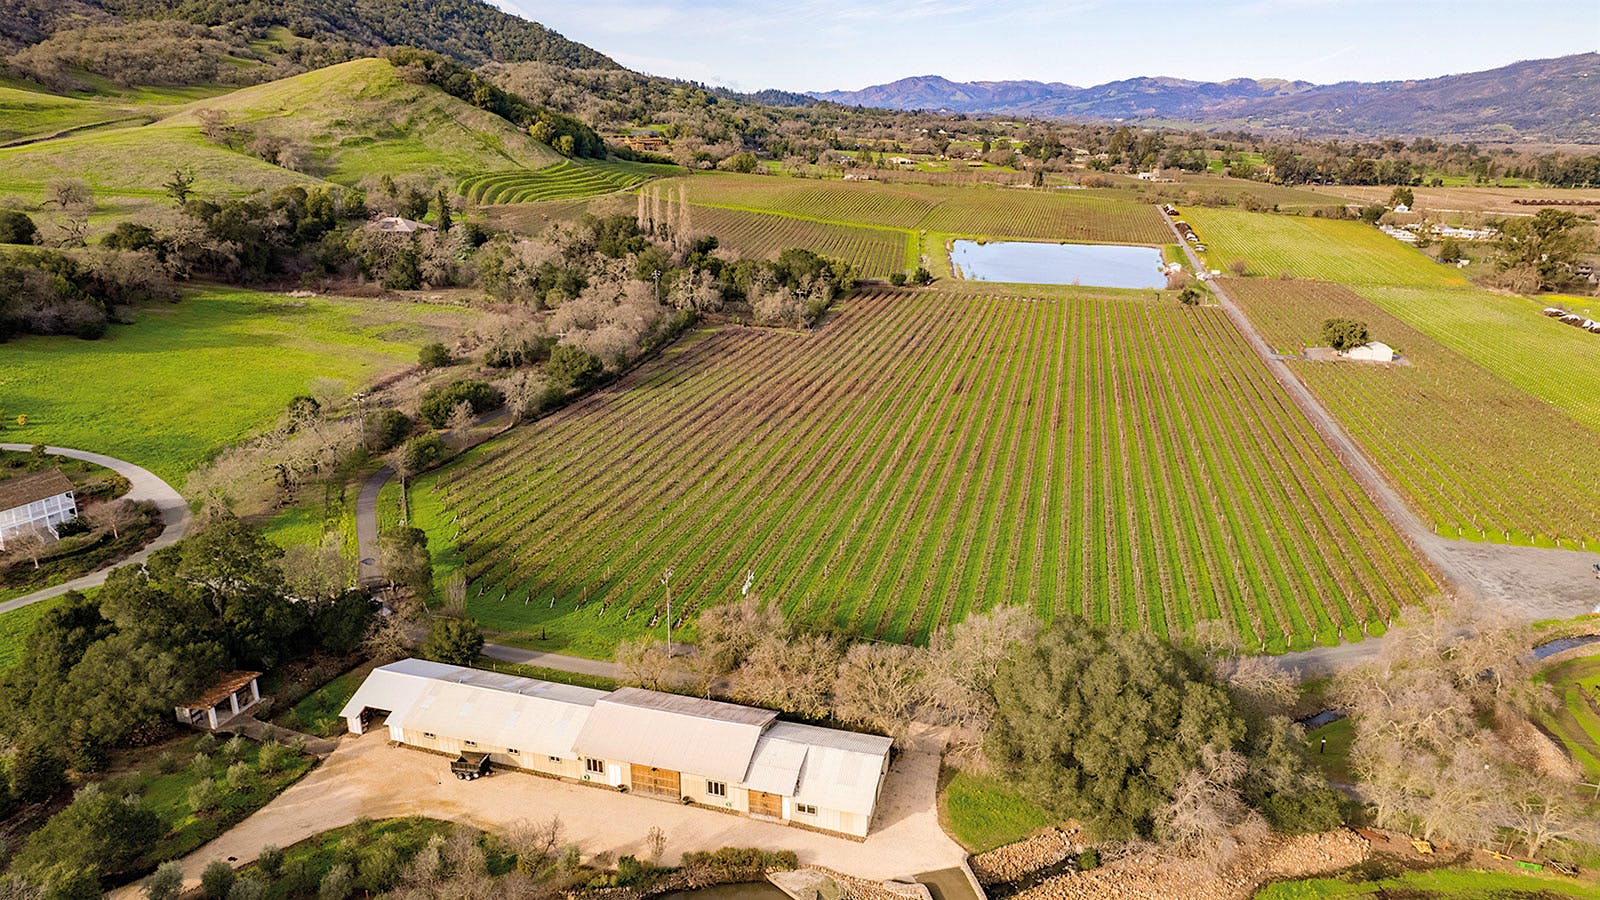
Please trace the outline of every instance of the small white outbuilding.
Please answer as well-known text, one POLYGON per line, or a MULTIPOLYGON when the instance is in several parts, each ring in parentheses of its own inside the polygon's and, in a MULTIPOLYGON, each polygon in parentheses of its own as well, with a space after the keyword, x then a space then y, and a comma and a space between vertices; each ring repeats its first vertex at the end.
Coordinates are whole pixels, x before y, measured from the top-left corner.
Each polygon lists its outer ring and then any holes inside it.
POLYGON ((1396 354, 1393 348, 1382 342, 1372 341, 1352 348, 1344 354, 1347 358, 1355 360, 1387 363, 1395 360, 1396 354))

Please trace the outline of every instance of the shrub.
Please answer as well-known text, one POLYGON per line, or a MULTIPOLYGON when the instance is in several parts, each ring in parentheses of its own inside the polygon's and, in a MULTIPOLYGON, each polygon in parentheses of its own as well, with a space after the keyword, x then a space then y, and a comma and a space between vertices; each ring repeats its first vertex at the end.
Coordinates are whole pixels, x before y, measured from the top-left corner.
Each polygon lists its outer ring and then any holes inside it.
POLYGON ((238 761, 244 753, 245 746, 244 739, 238 735, 234 735, 228 741, 224 743, 222 748, 224 758, 230 762, 238 761))
POLYGON ((435 342, 427 344, 420 348, 418 358, 419 364, 424 370, 429 370, 448 366, 452 363, 452 359, 448 351, 442 343, 435 342))
POLYGON ((919 266, 912 275, 910 280, 914 285, 921 286, 926 286, 931 284, 934 280, 932 273, 925 267, 919 266))
POLYGON ((433 428, 443 428, 458 404, 464 401, 470 404, 473 412, 480 415, 501 405, 504 401, 503 393, 491 385, 477 380, 460 380, 430 389, 424 396, 420 406, 420 416, 433 428))
POLYGON ((1235 276, 1242 277, 1248 276, 1251 270, 1248 261, 1243 259, 1235 259, 1228 264, 1229 271, 1235 276))
POLYGON ((354 872, 350 864, 341 862, 333 866, 322 879, 317 892, 318 900, 346 900, 354 890, 355 884, 354 872))
POLYGON ((190 768, 191 772, 198 776, 203 777, 207 775, 211 770, 212 762, 210 757, 204 752, 197 752, 192 758, 190 762, 190 768))
POLYGON ((251 874, 240 878, 233 886, 227 896, 227 900, 264 900, 268 893, 269 889, 267 882, 258 876, 251 874))
POLYGON ((471 619, 441 619, 434 620, 427 637, 419 652, 426 659, 457 665, 470 665, 483 648, 484 639, 476 621, 471 619))
POLYGON ((201 889, 203 896, 210 900, 226 900, 237 880, 237 875, 230 863, 220 860, 214 860, 203 870, 201 878, 201 889))
MULTIPOLYGON (((284 851, 274 845, 268 845, 263 847, 259 853, 255 862, 258 869, 269 878, 275 879, 282 873, 285 856, 284 851)), ((279 746, 274 743, 267 746, 279 746)))
POLYGON ((146 807, 105 790, 100 785, 92 784, 80 790, 70 805, 53 816, 27 839, 15 860, 13 871, 26 876, 37 876, 57 865, 97 871, 108 879, 126 875, 139 857, 148 851, 166 829, 161 817, 146 807))
POLYGON ((0 210, 0 243, 9 244, 32 244, 36 241, 37 231, 35 224, 29 216, 23 212, 11 210, 0 210))
POLYGON ((27 803, 44 801, 54 797, 66 787, 65 760, 41 743, 29 741, 19 747, 8 762, 7 770, 11 793, 19 802, 27 803))
POLYGON ((176 900, 181 896, 183 888, 183 875, 181 865, 175 861, 168 861, 160 865, 144 884, 145 895, 150 900, 176 900))
POLYGON ((411 439, 406 443, 403 453, 405 467, 413 473, 425 470, 444 458, 448 453, 448 449, 439 433, 428 433, 411 439))
POLYGON ((603 364, 599 358, 580 348, 559 344, 551 351, 545 372, 549 384, 563 391, 574 390, 582 391, 592 386, 603 370, 603 364))
POLYGON ((377 453, 387 451, 400 444, 411 431, 414 425, 413 421, 399 410, 387 408, 373 411, 366 416, 363 426, 363 443, 367 450, 377 453))
POLYGON ((203 815, 212 811, 218 806, 218 792, 215 780, 207 777, 192 784, 185 796, 193 814, 198 815, 203 815))
POLYGON ((635 857, 631 855, 625 855, 618 859, 616 881, 619 886, 625 886, 637 883, 646 872, 646 867, 635 857))
POLYGON ((229 788, 234 791, 242 791, 249 787, 253 779, 254 773, 248 762, 240 761, 229 766, 225 775, 226 782, 229 788))
POLYGON ((907 275, 903 272, 896 272, 890 275, 890 282, 893 286, 900 287, 907 285, 907 275))
POLYGON ((1098 867, 1100 862, 1098 851, 1092 847, 1087 847, 1078 856, 1075 862, 1076 867, 1078 871, 1089 871, 1098 867))

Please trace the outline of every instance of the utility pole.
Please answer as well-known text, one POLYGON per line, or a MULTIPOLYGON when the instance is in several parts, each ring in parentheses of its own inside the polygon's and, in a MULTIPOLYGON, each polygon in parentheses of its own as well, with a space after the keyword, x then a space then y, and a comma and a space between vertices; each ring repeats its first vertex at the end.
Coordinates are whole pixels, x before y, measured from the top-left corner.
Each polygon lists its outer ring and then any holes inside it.
POLYGON ((659 270, 653 270, 652 276, 654 281, 656 299, 659 305, 662 301, 660 287, 660 280, 663 273, 659 270))
POLYGON ((672 568, 668 568, 662 577, 660 582, 666 587, 666 629, 667 655, 669 659, 672 655, 672 640, 671 636, 672 622, 671 593, 670 582, 673 572, 672 568))

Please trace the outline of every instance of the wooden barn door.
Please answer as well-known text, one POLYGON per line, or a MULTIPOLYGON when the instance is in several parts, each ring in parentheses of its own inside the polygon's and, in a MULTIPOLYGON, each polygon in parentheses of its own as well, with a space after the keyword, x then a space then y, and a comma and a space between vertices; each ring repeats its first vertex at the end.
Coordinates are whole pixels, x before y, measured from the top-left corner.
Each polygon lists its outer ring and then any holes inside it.
POLYGON ((680 773, 676 771, 661 769, 633 764, 631 768, 631 790, 650 796, 674 800, 680 800, 681 794, 680 773))
POLYGON ((777 794, 751 790, 749 794, 749 810, 752 815, 768 816, 774 818, 782 818, 782 797, 777 794))

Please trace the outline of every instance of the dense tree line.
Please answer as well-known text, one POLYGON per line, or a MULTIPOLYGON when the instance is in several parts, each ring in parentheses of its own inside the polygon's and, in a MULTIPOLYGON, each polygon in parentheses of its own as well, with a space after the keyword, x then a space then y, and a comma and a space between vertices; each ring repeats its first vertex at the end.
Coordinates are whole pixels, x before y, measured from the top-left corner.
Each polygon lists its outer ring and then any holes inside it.
POLYGON ((504 90, 464 66, 439 54, 407 47, 387 50, 382 54, 400 70, 403 77, 435 85, 447 93, 472 105, 493 113, 527 130, 532 137, 556 149, 564 155, 604 159, 607 152, 606 144, 593 129, 579 119, 530 104, 527 100, 504 90))
POLYGON ((41 617, 29 638, 23 659, 0 680, 0 733, 12 740, 58 748, 76 768, 93 770, 105 764, 107 750, 150 737, 169 720, 173 706, 230 668, 270 668, 317 648, 348 654, 359 642, 374 608, 365 594, 338 591, 329 596, 291 598, 292 589, 281 562, 284 553, 254 529, 225 513, 211 512, 195 535, 153 554, 146 564, 116 568, 94 600, 76 594, 41 617))
POLYGON ((0 253, 0 342, 18 334, 66 334, 91 339, 102 336, 119 308, 177 299, 176 288, 161 268, 142 255, 111 250, 75 255, 41 249, 0 253))

